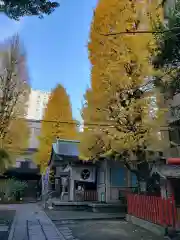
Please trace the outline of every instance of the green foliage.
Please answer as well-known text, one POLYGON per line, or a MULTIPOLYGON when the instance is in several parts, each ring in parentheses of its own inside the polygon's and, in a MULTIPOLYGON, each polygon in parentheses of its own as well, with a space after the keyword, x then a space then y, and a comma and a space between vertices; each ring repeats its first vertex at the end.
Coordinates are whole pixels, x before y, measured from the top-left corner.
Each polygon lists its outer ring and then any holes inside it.
POLYGON ((180 45, 180 9, 180 1, 178 0, 172 9, 169 9, 168 15, 168 19, 167 23, 159 23, 155 25, 155 30, 165 32, 160 34, 155 34, 155 37, 157 41, 158 45, 158 53, 154 59, 153 63, 156 69, 161 69, 161 75, 156 78, 155 85, 158 87, 160 87, 166 98, 172 97, 174 95, 180 92, 180 82, 179 84, 180 76, 180 71, 179 67, 180 59, 180 51, 179 53, 180 45), (168 31, 171 30, 172 28, 172 31, 168 31))
POLYGON ((123 35, 117 34, 110 36, 104 36, 102 33, 106 34, 114 32, 115 33, 129 31, 140 31, 145 24, 147 30, 152 30, 152 19, 159 19, 161 15, 161 11, 156 9, 158 1, 139 1, 99 0, 94 15, 91 27, 89 42, 88 47, 91 66, 91 88, 86 91, 85 98, 85 105, 83 106, 82 115, 84 122, 84 131, 81 137, 80 151, 81 155, 91 159, 96 159, 100 156, 107 156, 107 153, 114 157, 117 153, 121 153, 118 158, 127 162, 130 158, 136 161, 140 161, 144 160, 144 155, 147 148, 152 149, 161 149, 161 142, 158 136, 160 123, 164 112, 159 110, 152 114, 152 98, 156 98, 159 93, 155 91, 150 91, 147 86, 142 90, 146 80, 149 80, 156 74, 150 60, 157 47, 153 34, 137 34, 123 35), (96 126, 89 126, 89 122, 96 123, 96 126), (142 12, 142 8, 146 10, 141 14, 137 14, 142 12))
POLYGON ((50 15, 59 5, 59 3, 58 2, 54 2, 47 0, 6 0, 2 0, 0 4, 0 12, 5 13, 8 17, 12 19, 19 20, 20 17, 29 16, 38 16, 42 19, 43 15, 50 15))
POLYGON ((0 195, 3 200, 14 199, 16 195, 18 192, 22 192, 27 186, 27 183, 25 182, 14 179, 7 179, 9 180, 4 180, 0 181, 0 195))
POLYGON ((1 173, 5 171, 4 170, 8 168, 9 165, 11 165, 11 158, 9 154, 6 150, 2 149, 0 149, 0 171, 1 173))
POLYGON ((28 100, 29 96, 29 78, 27 72, 26 63, 26 59, 25 54, 18 35, 15 35, 1 44, 0 55, 0 90, 1 94, 0 103, 0 172, 3 172, 12 162, 19 154, 21 150, 26 148, 28 143, 29 133, 29 129, 25 118, 26 112, 26 104, 28 100))

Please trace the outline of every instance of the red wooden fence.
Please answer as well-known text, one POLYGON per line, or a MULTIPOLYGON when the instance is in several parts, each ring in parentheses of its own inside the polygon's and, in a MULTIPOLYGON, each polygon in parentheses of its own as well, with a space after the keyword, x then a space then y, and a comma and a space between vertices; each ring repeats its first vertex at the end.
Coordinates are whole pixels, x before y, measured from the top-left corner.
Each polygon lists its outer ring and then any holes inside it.
POLYGON ((176 227, 177 225, 177 213, 174 200, 172 196, 167 199, 162 199, 161 197, 149 196, 148 196, 129 193, 127 194, 128 214, 129 214, 148 221, 164 226, 171 226, 176 227))
POLYGON ((94 190, 90 191, 84 191, 84 201, 97 201, 98 200, 98 196, 97 191, 92 191, 94 190))

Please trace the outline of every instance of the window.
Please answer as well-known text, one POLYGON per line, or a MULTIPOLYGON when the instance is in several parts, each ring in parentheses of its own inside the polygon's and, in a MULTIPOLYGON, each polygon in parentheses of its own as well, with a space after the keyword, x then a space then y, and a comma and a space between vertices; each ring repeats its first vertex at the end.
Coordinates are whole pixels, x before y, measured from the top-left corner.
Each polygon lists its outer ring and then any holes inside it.
POLYGON ((110 177, 111 185, 115 187, 122 187, 126 186, 126 173, 124 168, 111 168, 110 171, 110 177))
POLYGON ((21 167, 26 168, 36 168, 36 166, 32 160, 28 158, 24 158, 24 161, 22 162, 21 167))
POLYGON ((37 168, 36 164, 32 161, 30 163, 30 168, 32 169, 36 169, 37 168))
POLYGON ((173 129, 169 130, 169 137, 170 141, 176 143, 176 144, 180 144, 180 129, 173 129))
POLYGON ((137 186, 137 176, 133 173, 131 173, 131 187, 133 187, 137 186))
POLYGON ((27 161, 22 161, 21 164, 21 168, 25 169, 29 168, 29 162, 27 161))

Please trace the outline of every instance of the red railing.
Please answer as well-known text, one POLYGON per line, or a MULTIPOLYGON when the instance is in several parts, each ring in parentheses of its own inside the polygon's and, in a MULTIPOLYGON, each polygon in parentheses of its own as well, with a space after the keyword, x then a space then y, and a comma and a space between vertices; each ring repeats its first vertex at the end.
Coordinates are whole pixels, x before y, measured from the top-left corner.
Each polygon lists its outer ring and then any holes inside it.
POLYGON ((98 195, 97 191, 84 191, 84 201, 98 201, 98 195))
POLYGON ((129 193, 127 194, 128 214, 129 214, 148 221, 164 226, 173 226, 173 227, 177 226, 177 213, 174 200, 172 196, 167 199, 162 199, 161 197, 149 196, 148 196, 129 193))

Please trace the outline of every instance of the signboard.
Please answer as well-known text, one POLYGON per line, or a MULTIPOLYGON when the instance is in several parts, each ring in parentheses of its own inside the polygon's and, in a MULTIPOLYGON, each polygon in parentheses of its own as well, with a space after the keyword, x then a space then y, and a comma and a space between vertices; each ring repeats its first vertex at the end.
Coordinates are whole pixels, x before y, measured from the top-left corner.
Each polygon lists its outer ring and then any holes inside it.
POLYGON ((178 165, 180 165, 180 158, 168 158, 167 160, 167 164, 178 165))
POLYGON ((95 182, 96 180, 96 171, 95 167, 85 166, 87 167, 82 166, 84 167, 73 167, 72 172, 73 170, 73 179, 77 181, 90 182, 95 182))

